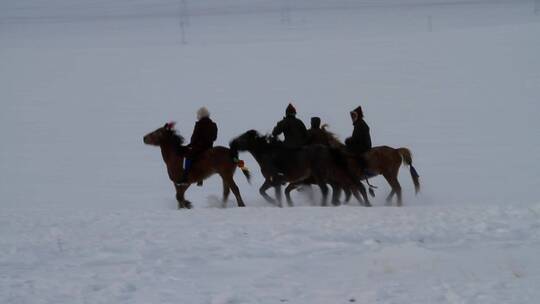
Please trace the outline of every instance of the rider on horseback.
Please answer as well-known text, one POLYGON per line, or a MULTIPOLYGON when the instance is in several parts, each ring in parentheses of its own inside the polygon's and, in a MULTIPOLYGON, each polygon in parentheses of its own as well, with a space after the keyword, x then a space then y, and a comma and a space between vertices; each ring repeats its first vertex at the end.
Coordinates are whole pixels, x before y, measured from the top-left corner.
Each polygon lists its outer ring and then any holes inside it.
POLYGON ((272 135, 276 137, 283 133, 285 138, 284 145, 286 148, 293 149, 299 148, 306 144, 308 139, 308 135, 307 130, 304 124, 300 119, 296 118, 296 110, 292 104, 289 104, 286 109, 286 116, 279 122, 277 124, 273 130, 272 135))
POLYGON ((361 105, 354 110, 350 112, 351 117, 354 127, 352 136, 346 139, 345 143, 349 151, 359 156, 358 160, 360 165, 362 169, 367 169, 367 164, 365 158, 363 154, 371 149, 372 145, 369 127, 362 117, 364 117, 361 105))
POLYGON ((281 177, 283 176, 284 164, 286 162, 286 158, 290 156, 290 151, 299 149, 308 142, 308 133, 304 124, 300 119, 296 118, 296 110, 292 104, 289 104, 286 109, 286 115, 282 120, 277 123, 272 132, 272 137, 277 138, 280 134, 284 134, 284 141, 279 149, 281 152, 275 155, 272 163, 269 167, 269 171, 274 171, 272 179, 277 178, 276 182, 281 182, 281 177))
POLYGON ((321 128, 321 119, 318 117, 312 117, 311 120, 311 127, 308 131, 308 138, 309 136, 308 143, 311 144, 316 144, 329 145, 328 132, 321 128))
POLYGON ((193 164, 201 154, 207 150, 212 148, 214 142, 217 138, 218 129, 216 124, 210 119, 210 114, 206 107, 201 107, 197 112, 197 118, 198 120, 195 125, 190 144, 187 146, 188 150, 185 156, 183 176, 179 184, 188 184, 188 176, 193 164))

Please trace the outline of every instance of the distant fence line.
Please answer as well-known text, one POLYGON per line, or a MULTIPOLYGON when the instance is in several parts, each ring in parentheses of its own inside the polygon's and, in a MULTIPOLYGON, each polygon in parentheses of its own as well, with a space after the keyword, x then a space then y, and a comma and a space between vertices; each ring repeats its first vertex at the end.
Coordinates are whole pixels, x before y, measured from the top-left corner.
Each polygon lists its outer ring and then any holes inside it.
MULTIPOLYGON (((34 0, 0 1, 0 22, 16 22, 58 20, 81 21, 100 19, 123 18, 137 18, 166 17, 177 18, 180 11, 187 25, 189 22, 189 16, 202 16, 267 13, 275 13, 280 14, 282 22, 287 23, 293 11, 325 10, 330 9, 343 9, 400 8, 466 5, 479 4, 492 5, 523 3, 530 3, 530 0, 390 0, 277 0, 142 0, 88 1, 73 2, 72 0, 60 0, 52 1, 42 4, 34 0)), ((535 13, 540 10, 540 0, 533 0, 535 13)))

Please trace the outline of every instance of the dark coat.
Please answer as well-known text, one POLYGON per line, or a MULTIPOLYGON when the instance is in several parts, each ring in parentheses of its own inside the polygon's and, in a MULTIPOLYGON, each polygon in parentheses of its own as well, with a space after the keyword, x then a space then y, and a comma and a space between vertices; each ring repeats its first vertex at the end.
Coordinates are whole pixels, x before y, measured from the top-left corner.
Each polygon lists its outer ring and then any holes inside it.
POLYGON ((213 143, 217 138, 218 129, 216 124, 208 117, 202 117, 196 124, 192 135, 190 144, 189 145, 190 149, 186 157, 190 159, 194 159, 203 152, 213 147, 213 143))
POLYGON ((316 144, 329 145, 329 142, 327 134, 325 131, 319 128, 312 128, 308 130, 308 136, 309 138, 308 143, 311 144, 316 144))
POLYGON ((366 152, 372 148, 372 144, 370 134, 370 128, 362 118, 358 118, 354 124, 354 128, 353 133, 351 137, 347 138, 345 142, 348 149, 355 153, 361 154, 366 152))
POLYGON ((289 115, 279 122, 273 130, 272 135, 277 136, 283 133, 285 138, 284 146, 288 148, 298 148, 306 144, 308 140, 307 130, 303 122, 297 118, 293 115, 289 115))
POLYGON ((308 131, 308 144, 316 144, 329 145, 329 142, 328 133, 322 129, 321 128, 321 119, 318 117, 312 117, 311 120, 311 127, 308 131))

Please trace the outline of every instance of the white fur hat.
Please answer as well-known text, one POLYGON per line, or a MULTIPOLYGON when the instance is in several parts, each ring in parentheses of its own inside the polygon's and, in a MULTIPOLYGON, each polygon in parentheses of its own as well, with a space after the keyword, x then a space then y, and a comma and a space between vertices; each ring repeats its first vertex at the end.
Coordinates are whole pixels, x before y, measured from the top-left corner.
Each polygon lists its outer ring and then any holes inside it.
POLYGON ((210 113, 206 107, 201 107, 197 112, 197 119, 199 120, 206 117, 210 117, 210 113))

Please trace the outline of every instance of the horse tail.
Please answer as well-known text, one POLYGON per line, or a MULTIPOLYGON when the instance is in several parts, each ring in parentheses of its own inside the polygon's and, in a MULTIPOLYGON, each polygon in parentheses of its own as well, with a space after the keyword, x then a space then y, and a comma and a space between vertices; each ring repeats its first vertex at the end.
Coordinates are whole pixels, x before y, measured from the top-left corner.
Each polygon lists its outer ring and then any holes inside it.
POLYGON ((402 160, 406 165, 410 166, 410 172, 415 188, 415 192, 417 195, 420 190, 420 188, 419 175, 417 171, 414 167, 412 163, 412 154, 410 150, 402 147, 397 149, 398 152, 402 158, 402 160))
POLYGON ((234 148, 230 148, 230 153, 233 163, 239 168, 240 168, 243 174, 249 183, 251 184, 251 173, 247 167, 246 168, 245 163, 243 160, 239 159, 239 155, 238 150, 234 148))
MULTIPOLYGON (((243 165, 244 166, 240 167, 241 170, 247 180, 250 185, 251 183, 251 173, 248 168, 243 165)), ((243 161, 242 162, 243 164, 243 161)))

